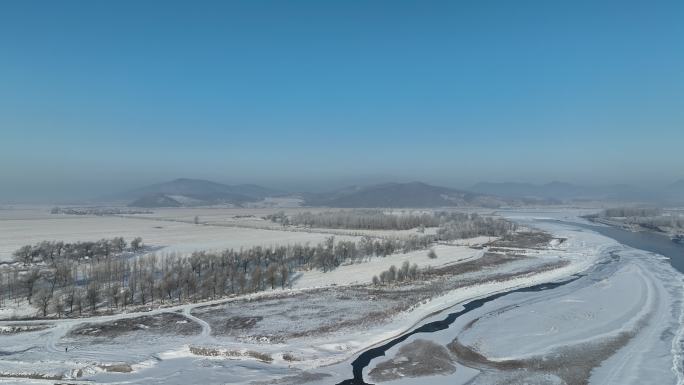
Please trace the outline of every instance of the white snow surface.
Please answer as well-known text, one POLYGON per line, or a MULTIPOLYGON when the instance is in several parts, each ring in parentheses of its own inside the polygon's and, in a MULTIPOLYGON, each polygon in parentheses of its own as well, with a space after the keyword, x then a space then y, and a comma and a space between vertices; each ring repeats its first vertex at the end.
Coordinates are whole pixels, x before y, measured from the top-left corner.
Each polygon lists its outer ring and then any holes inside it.
MULTIPOLYGON (((589 379, 589 384, 684 384, 682 372, 682 301, 684 295, 682 274, 672 268, 664 257, 634 249, 587 230, 579 230, 570 226, 545 222, 537 222, 533 224, 567 240, 563 245, 564 255, 572 257, 574 267, 568 267, 565 276, 583 272, 586 276, 566 285, 548 291, 508 294, 458 318, 448 329, 432 333, 415 334, 386 352, 386 358, 375 359, 364 371, 365 375, 379 363, 392 358, 402 346, 418 339, 426 339, 444 346, 456 338, 462 343, 475 349, 489 359, 495 361, 541 357, 554 352, 562 352, 564 348, 593 342, 600 343, 623 332, 635 334, 625 344, 594 368, 589 379), (611 252, 621 256, 617 262, 607 263, 611 252), (601 268, 598 263, 606 263, 609 267, 601 268)), ((458 365, 455 374, 402 379, 384 382, 388 384, 470 384, 480 371, 458 365)), ((560 212, 509 214, 522 222, 532 224, 533 218, 571 220, 572 214, 560 212)), ((322 383, 333 384, 344 378, 351 378, 351 369, 348 361, 329 368, 336 377, 322 383)), ((563 384, 563 380, 550 373, 542 382, 528 382, 532 384, 563 384)), ((446 313, 460 310, 456 307, 429 317, 419 324, 444 319, 446 313)), ((524 285, 529 286, 542 280, 537 277, 525 281, 524 285)), ((547 277, 550 281, 563 276, 551 271, 547 277)), ((467 294, 468 299, 483 297, 483 292, 467 294)), ((488 293, 503 290, 503 285, 489 289, 488 293)), ((486 383, 496 376, 475 384, 486 383)), ((501 376, 502 383, 509 383, 501 376)))
MULTIPOLYGON (((134 338, 98 343, 77 342, 64 354, 65 343, 73 343, 63 338, 70 329, 84 322, 101 322, 142 315, 132 314, 50 321, 50 329, 0 336, 0 373, 59 373, 74 377, 73 369, 87 367, 83 379, 100 383, 155 384, 245 384, 258 380, 276 379, 306 371, 331 375, 313 384, 334 384, 351 377, 351 360, 360 352, 430 321, 443 319, 447 313, 457 311, 468 301, 511 290, 564 279, 580 274, 587 274, 569 284, 547 291, 514 293, 497 299, 457 319, 448 329, 428 334, 417 334, 388 351, 386 357, 391 358, 402 345, 419 338, 446 345, 455 338, 467 345, 473 344, 484 356, 494 360, 540 356, 562 347, 589 341, 597 341, 623 331, 636 333, 629 341, 591 372, 590 384, 684 384, 682 372, 682 274, 674 270, 662 257, 624 246, 613 240, 587 230, 579 231, 571 225, 535 221, 535 218, 572 219, 578 212, 562 211, 504 213, 526 225, 539 227, 567 240, 534 256, 541 260, 565 260, 570 263, 561 268, 500 282, 488 282, 448 292, 399 315, 381 325, 319 337, 301 338, 283 343, 248 343, 212 337, 208 323, 190 313, 192 309, 206 304, 192 304, 163 309, 154 309, 144 314, 178 311, 201 326, 201 333, 189 336, 157 336, 139 332, 134 338), (188 346, 198 344, 219 346, 232 350, 254 350, 271 354, 274 362, 266 363, 250 358, 199 357, 190 353, 188 346), (133 363, 134 373, 104 373, 97 364, 123 362, 133 363), (286 351, 304 359, 292 362, 281 359, 286 351), (621 257, 603 266, 613 252, 621 257), (470 329, 464 326, 477 318, 470 329)), ((325 275, 314 272, 304 272, 293 291, 320 285, 363 283, 392 264, 400 266, 404 258, 421 265, 455 263, 480 256, 480 251, 463 246, 442 245, 437 248, 438 259, 430 260, 420 252, 377 258, 366 264, 348 265, 325 275)), ((464 384, 478 376, 480 370, 459 366, 453 375, 405 379, 389 382, 393 384, 464 384)), ((9 383, 47 383, 41 380, 20 379, 1 379, 9 383)), ((372 361, 366 373, 385 358, 372 361)), ((0 325, 13 325, 21 322, 0 322, 0 325)), ((138 224, 149 221, 130 219, 138 224)), ((60 232, 54 224, 50 231, 60 232)))
POLYGON ((478 258, 484 254, 484 250, 477 250, 466 246, 444 245, 439 245, 433 248, 438 257, 432 260, 428 256, 428 250, 422 250, 405 253, 393 254, 383 258, 375 257, 365 262, 342 265, 332 271, 324 273, 320 270, 301 272, 294 284, 294 288, 306 288, 330 286, 332 284, 340 285, 367 284, 371 282, 373 276, 387 270, 393 265, 399 269, 404 262, 414 263, 420 268, 443 266, 478 258))
MULTIPOLYGON (((72 242, 81 241, 95 241, 101 239, 122 236, 128 241, 138 236, 142 237, 145 244, 154 247, 157 254, 174 253, 185 254, 201 250, 220 250, 230 248, 238 249, 242 247, 283 245, 297 243, 307 243, 315 244, 323 241, 329 234, 312 232, 271 230, 214 225, 200 225, 161 218, 98 216, 53 215, 33 210, 4 212, 4 217, 0 217, 0 262, 10 260, 13 252, 25 245, 34 244, 46 240, 72 242)), ((338 236, 338 239, 345 239, 347 236, 338 236)))

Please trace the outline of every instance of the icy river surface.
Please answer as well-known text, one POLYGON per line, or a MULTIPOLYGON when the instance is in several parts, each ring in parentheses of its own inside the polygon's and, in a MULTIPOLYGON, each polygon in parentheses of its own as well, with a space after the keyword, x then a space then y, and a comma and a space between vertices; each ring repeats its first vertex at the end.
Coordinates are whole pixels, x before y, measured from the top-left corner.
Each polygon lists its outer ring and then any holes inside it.
POLYGON ((575 216, 562 212, 509 212, 504 215, 525 225, 542 229, 568 240, 565 251, 595 259, 589 268, 564 279, 495 293, 461 303, 429 318, 406 333, 363 352, 336 370, 346 366, 351 375, 337 384, 360 384, 375 383, 420 384, 428 380, 434 384, 509 384, 514 383, 537 384, 684 384, 682 373, 682 273, 684 269, 684 245, 676 244, 666 237, 650 233, 635 233, 620 229, 590 224, 575 216), (451 366, 432 375, 413 378, 401 363, 408 360, 407 351, 426 344, 425 340, 438 348, 447 347, 450 356, 456 358, 451 366))

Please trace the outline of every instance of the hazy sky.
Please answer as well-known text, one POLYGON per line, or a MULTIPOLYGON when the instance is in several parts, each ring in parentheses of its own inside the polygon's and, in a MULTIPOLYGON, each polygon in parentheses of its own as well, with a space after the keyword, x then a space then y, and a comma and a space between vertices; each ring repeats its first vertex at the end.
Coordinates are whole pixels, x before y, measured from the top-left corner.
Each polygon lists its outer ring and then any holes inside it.
POLYGON ((83 196, 92 191, 183 177, 207 178, 223 182, 255 182, 274 185, 323 184, 378 176, 462 186, 478 181, 564 181, 590 183, 666 181, 684 178, 684 1, 487 1, 184 1, 16 1, 0 4, 0 198, 27 196, 42 191, 83 196))

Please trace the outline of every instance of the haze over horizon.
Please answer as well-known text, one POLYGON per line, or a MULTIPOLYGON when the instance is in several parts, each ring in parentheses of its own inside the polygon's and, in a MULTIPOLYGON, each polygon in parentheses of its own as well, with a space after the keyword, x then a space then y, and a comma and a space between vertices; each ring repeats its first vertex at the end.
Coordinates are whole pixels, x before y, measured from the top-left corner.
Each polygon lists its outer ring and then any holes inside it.
POLYGON ((136 2, 98 3, 79 1, 48 3, 19 2, 0 5, 0 85, 0 201, 83 199, 182 177, 206 179, 229 184, 252 183, 291 190, 321 190, 345 185, 417 180, 438 185, 464 188, 481 181, 564 182, 593 185, 617 184, 664 185, 684 178, 684 95, 683 2, 665 0, 653 2, 465 2, 256 2, 248 1, 188 3, 169 1, 163 7, 136 2))

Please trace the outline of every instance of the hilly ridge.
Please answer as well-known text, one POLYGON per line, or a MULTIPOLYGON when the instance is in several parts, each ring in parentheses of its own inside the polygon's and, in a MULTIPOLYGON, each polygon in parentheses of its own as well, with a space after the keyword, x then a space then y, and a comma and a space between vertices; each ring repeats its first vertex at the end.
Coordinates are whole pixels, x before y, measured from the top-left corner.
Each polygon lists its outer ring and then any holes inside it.
POLYGON ((282 192, 256 185, 247 184, 241 185, 228 185, 204 180, 181 178, 168 182, 155 184, 126 192, 119 195, 120 199, 132 201, 129 206, 142 207, 172 207, 223 204, 239 205, 248 202, 258 201, 267 197, 280 195, 282 192))
POLYGON ((420 182, 411 182, 407 183, 389 183, 364 187, 352 187, 325 194, 312 194, 305 201, 308 206, 323 206, 347 208, 360 207, 375 208, 379 207, 396 208, 405 208, 412 207, 419 208, 455 206, 476 206, 495 207, 506 203, 506 201, 496 197, 444 187, 431 185, 420 182))
POLYGON ((517 206, 529 204, 558 204, 586 200, 604 200, 642 202, 667 201, 672 202, 684 202, 684 179, 673 183, 663 191, 656 192, 625 185, 597 186, 585 186, 559 182, 555 182, 539 185, 524 183, 479 183, 466 190, 432 185, 421 182, 389 183, 364 186, 354 185, 328 192, 316 193, 303 192, 295 194, 252 184, 230 185, 197 179, 181 178, 128 191, 117 196, 118 199, 130 202, 129 206, 140 207, 183 207, 227 204, 239 207, 251 202, 258 202, 268 198, 279 198, 283 197, 296 198, 306 206, 318 206, 348 208, 360 207, 371 208, 422 208, 471 206, 486 207, 517 206))

